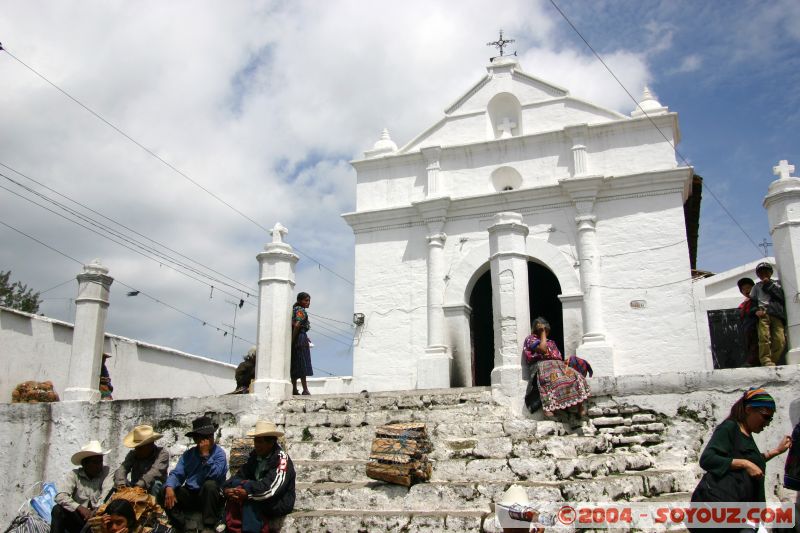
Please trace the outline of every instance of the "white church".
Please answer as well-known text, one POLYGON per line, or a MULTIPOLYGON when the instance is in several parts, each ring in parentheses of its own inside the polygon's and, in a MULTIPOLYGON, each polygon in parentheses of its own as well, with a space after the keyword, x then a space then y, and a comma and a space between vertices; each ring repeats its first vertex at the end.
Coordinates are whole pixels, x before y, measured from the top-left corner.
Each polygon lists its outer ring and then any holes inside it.
POLYGON ((357 173, 356 211, 343 215, 355 234, 355 312, 363 316, 354 352, 353 390, 381 390, 472 386, 520 382, 522 344, 536 315, 550 320, 555 338, 567 355, 576 354, 590 361, 596 375, 654 374, 665 371, 663 354, 670 354, 670 367, 690 371, 712 368, 695 321, 692 273, 684 205, 692 192, 693 169, 677 162, 674 147, 680 140, 679 120, 646 89, 637 109, 628 116, 570 95, 569 91, 524 72, 515 56, 500 56, 487 65, 487 73, 444 111, 444 117, 398 149, 386 130, 373 148, 352 164, 357 173))

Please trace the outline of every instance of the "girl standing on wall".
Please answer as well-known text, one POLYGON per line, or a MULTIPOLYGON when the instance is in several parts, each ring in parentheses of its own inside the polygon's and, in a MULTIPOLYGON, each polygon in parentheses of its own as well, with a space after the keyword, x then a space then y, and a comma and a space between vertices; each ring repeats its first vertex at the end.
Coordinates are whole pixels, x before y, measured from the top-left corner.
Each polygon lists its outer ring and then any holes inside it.
POLYGON ((307 292, 300 292, 297 296, 297 300, 293 307, 292 314, 291 368, 290 373, 293 389, 293 395, 298 395, 297 380, 300 379, 303 388, 302 395, 310 395, 305 377, 313 375, 313 371, 310 354, 309 340, 306 332, 311 328, 306 309, 310 306, 311 297, 307 292))

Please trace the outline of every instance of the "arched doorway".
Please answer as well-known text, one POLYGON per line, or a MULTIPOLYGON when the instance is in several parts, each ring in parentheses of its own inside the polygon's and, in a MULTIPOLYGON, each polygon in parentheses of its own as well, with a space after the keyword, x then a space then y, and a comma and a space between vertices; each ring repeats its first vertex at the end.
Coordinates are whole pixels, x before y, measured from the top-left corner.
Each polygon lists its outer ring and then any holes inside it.
MULTIPOLYGON (((491 272, 487 270, 476 282, 470 295, 469 304, 471 308, 470 327, 472 350, 472 386, 491 386, 491 372, 494 366, 494 341, 491 272)), ((545 317, 551 323, 551 337, 563 352, 564 343, 562 306, 558 296, 561 292, 561 287, 555 275, 546 267, 534 261, 528 261, 529 303, 531 320, 539 316, 545 317)))

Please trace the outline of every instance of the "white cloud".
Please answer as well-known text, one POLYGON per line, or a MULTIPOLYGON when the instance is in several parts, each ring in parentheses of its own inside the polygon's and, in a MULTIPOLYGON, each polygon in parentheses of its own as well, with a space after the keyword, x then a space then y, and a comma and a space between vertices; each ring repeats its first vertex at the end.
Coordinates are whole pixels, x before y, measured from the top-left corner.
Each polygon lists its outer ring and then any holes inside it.
POLYGON ((700 69, 703 63, 702 57, 697 54, 692 54, 683 58, 679 66, 675 68, 672 72, 677 73, 685 73, 694 72, 700 69))

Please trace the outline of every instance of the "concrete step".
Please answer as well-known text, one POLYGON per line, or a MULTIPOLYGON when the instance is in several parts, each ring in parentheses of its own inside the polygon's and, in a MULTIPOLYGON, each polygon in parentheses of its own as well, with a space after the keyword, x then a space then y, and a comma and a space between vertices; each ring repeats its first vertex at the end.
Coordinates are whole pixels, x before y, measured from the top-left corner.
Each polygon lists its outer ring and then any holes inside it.
POLYGON ((284 518, 280 532, 285 533, 306 533, 310 532, 327 533, 342 533, 403 532, 436 533, 442 531, 481 533, 485 513, 478 511, 450 511, 446 512, 430 511, 399 511, 365 510, 327 511, 305 511, 295 512, 284 518))

